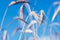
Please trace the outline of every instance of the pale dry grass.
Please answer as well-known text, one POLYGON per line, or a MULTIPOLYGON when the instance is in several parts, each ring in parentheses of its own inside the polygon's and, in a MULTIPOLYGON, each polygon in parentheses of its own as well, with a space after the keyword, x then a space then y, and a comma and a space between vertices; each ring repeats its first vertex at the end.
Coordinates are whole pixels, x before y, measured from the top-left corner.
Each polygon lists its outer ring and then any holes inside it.
POLYGON ((30 33, 34 32, 30 29, 26 29, 22 31, 21 31, 19 27, 17 28, 13 31, 13 35, 15 35, 17 32, 18 31, 25 33, 30 33))
POLYGON ((31 11, 29 15, 32 16, 34 16, 37 21, 39 17, 38 18, 38 13, 37 15, 35 11, 32 11, 32 13, 31 11))
POLYGON ((54 27, 55 31, 57 31, 56 28, 53 26, 57 26, 55 27, 59 26, 60 26, 60 23, 56 22, 49 24, 50 28, 50 39, 51 39, 53 34, 52 33, 52 27, 53 29, 54 27))
POLYGON ((40 20, 40 24, 44 23, 43 22, 44 16, 44 10, 41 10, 40 13, 40 18, 39 18, 40 20))
POLYGON ((54 27, 55 28, 54 26, 60 26, 60 23, 56 22, 49 24, 50 28, 50 32, 52 32, 52 28, 54 27))
POLYGON ((5 18, 5 17, 7 13, 8 7, 7 7, 4 13, 1 24, 0 26, 1 26, 0 31, 0 33, 2 28, 5 18))
POLYGON ((30 14, 30 16, 34 16, 34 17, 41 25, 43 23, 44 15, 44 10, 42 10, 41 9, 40 14, 39 16, 35 11, 30 12, 29 16, 30 14))
POLYGON ((6 40, 7 36, 7 30, 4 30, 3 40, 6 40))
POLYGON ((12 5, 16 4, 16 1, 12 1, 8 6, 12 6, 12 5))
POLYGON ((30 29, 27 29, 22 32, 28 33, 32 33, 34 32, 30 29))
POLYGON ((17 16, 13 19, 16 20, 17 19, 27 24, 29 24, 24 20, 22 19, 17 16))
POLYGON ((60 23, 56 22, 52 23, 48 26, 54 26, 55 25, 60 26, 60 23))
POLYGON ((13 31, 13 35, 15 35, 18 30, 19 32, 20 28, 19 27, 17 28, 13 31))
POLYGON ((16 0, 18 1, 13 1, 7 6, 11 6, 19 3, 28 3, 28 1, 26 0, 16 0))
POLYGON ((57 9, 56 9, 52 18, 52 23, 56 17, 57 16, 59 11, 60 11, 60 7, 59 5, 57 9))
POLYGON ((23 19, 24 14, 23 9, 24 11, 24 6, 23 4, 20 8, 20 18, 23 19))
POLYGON ((36 23, 38 23, 34 20, 33 19, 27 27, 28 30, 32 25, 34 25, 36 23))
POLYGON ((60 1, 57 1, 52 4, 54 5, 58 5, 56 4, 60 5, 60 1))
POLYGON ((29 4, 28 3, 24 3, 25 6, 29 14, 31 11, 31 9, 29 4))

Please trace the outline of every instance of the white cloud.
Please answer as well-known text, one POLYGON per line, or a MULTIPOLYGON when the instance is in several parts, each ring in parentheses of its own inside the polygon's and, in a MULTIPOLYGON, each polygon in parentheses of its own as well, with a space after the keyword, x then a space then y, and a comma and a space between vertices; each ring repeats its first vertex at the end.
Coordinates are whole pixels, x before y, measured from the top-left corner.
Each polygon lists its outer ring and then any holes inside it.
MULTIPOLYGON (((50 40, 50 36, 44 36, 40 37, 37 38, 36 36, 37 39, 35 40, 50 40)), ((51 40, 59 40, 59 37, 53 36, 52 36, 51 40)), ((33 38, 34 37, 30 37, 29 40, 32 40, 33 38)))

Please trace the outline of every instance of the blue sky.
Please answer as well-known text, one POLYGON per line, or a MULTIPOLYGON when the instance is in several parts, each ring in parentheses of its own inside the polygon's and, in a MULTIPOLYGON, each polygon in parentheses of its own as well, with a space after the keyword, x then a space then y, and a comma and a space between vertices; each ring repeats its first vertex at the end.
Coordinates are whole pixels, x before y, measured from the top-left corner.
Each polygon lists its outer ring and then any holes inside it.
MULTIPOLYGON (((55 10, 58 6, 57 4, 57 6, 53 6, 52 3, 56 1, 60 1, 58 0, 32 0, 34 1, 30 0, 29 1, 30 3, 29 4, 32 11, 36 11, 38 15, 41 9, 43 9, 45 13, 48 17, 50 21, 48 21, 48 22, 45 35, 49 35, 49 28, 51 27, 48 27, 51 22, 51 20, 55 10), (48 13, 48 11, 50 7, 52 7, 50 13, 48 13), (36 2, 36 5, 33 4, 36 2), (49 15, 48 16, 48 14, 49 14, 49 15)), ((19 16, 19 9, 22 4, 16 4, 18 5, 14 5, 8 8, 8 10, 4 21, 3 26, 2 28, 7 30, 9 35, 10 35, 10 40, 18 40, 20 32, 19 34, 19 30, 14 37, 12 34, 13 31, 16 27, 17 29, 18 23, 17 19, 14 23, 10 24, 7 28, 7 26, 12 20, 13 22, 13 18, 16 16, 19 16)), ((2 20, 2 19, 6 8, 11 1, 14 1, 12 0, 0 0, 0 25, 2 20)), ((42 33, 41 29, 42 31, 44 27, 44 25, 40 25, 42 26, 38 28, 39 32, 38 30, 38 34, 40 37, 42 33)), ((59 18, 60 14, 58 14, 58 15, 54 21, 55 22, 56 22, 60 23, 60 19, 59 18)), ((24 11, 25 13, 24 14, 26 18, 28 14, 28 11, 24 11)), ((60 29, 59 25, 58 27, 56 27, 58 32, 60 33, 59 30, 60 32, 59 28, 60 29)), ((25 10, 26 10, 26 9, 25 8, 25 10)), ((60 13, 60 12, 59 11, 59 13, 60 13)), ((46 17, 45 16, 45 18, 46 18, 46 17)), ((45 21, 46 21, 46 20, 45 19, 45 21)), ((3 32, 2 31, 2 33, 3 33, 3 32)))

